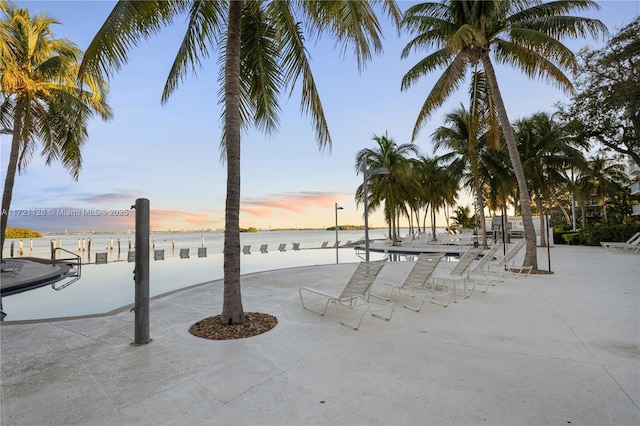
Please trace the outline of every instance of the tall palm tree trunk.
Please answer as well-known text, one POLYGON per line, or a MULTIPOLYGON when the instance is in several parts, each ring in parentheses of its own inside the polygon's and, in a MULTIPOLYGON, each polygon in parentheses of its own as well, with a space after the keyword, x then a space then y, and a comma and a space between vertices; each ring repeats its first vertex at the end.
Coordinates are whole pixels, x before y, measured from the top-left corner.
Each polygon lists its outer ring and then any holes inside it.
POLYGON ((547 247, 545 221, 543 213, 543 209, 542 200, 540 196, 536 194, 535 199, 536 205, 539 215, 540 242, 540 247, 547 247))
POLYGON ((0 261, 3 257, 2 253, 4 248, 5 236, 8 223, 8 219, 17 168, 20 148, 20 134, 22 118, 22 111, 19 107, 20 103, 19 100, 16 104, 12 137, 12 141, 6 178, 3 191, 2 204, 2 209, 0 221, 0 261))
POLYGON ((607 202, 606 197, 604 193, 604 191, 601 187, 600 191, 601 195, 602 210, 603 212, 603 218, 606 223, 607 221, 607 202))
POLYGON ((572 222, 571 218, 567 210, 554 192, 555 191, 550 191, 550 194, 551 198, 561 211, 564 217, 567 224, 570 225, 572 222))
POLYGON ((242 0, 230 1, 226 51, 225 58, 225 79, 224 83, 225 99, 225 142, 227 158, 227 189, 225 213, 224 252, 224 286, 223 307, 221 317, 221 322, 228 325, 244 323, 245 318, 242 304, 240 280, 240 248, 239 225, 240 195, 241 184, 240 179, 240 156, 241 134, 240 97, 240 69, 241 27, 243 4, 242 0))
POLYGON ((471 161, 471 166, 473 171, 474 181, 476 196, 476 204, 478 207, 478 211, 480 226, 481 238, 480 242, 482 245, 482 247, 487 247, 486 226, 486 222, 484 214, 484 206, 481 188, 480 187, 480 179, 478 171, 477 161, 473 158, 471 161))
POLYGON ((437 241, 436 232, 436 212, 434 207, 432 204, 431 211, 431 225, 433 236, 433 241, 437 241))
POLYGON ((521 205, 521 215, 523 220, 524 232, 526 240, 526 251, 523 266, 531 266, 535 269, 538 269, 537 260, 537 246, 536 235, 532 217, 530 202, 530 198, 523 169, 518 151, 514 133, 508 117, 504 102, 499 89, 495 72, 487 52, 482 55, 483 68, 484 67, 492 96, 496 106, 508 149, 511 162, 518 186, 521 205))
POLYGON ((583 228, 587 226, 586 211, 586 204, 585 200, 581 197, 579 197, 578 200, 578 204, 580 209, 581 225, 583 228))

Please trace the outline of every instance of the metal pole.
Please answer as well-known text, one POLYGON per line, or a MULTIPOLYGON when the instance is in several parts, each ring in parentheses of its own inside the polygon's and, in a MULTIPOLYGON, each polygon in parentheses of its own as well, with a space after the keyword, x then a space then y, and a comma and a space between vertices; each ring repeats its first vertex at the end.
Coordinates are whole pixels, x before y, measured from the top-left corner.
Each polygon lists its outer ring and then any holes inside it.
POLYGON ((547 242, 548 262, 548 268, 549 272, 551 272, 551 268, 550 251, 549 231, 549 219, 548 212, 546 212, 545 216, 546 220, 546 224, 547 242))
POLYGON ((364 215, 365 237, 365 261, 369 263, 369 248, 368 225, 368 198, 367 179, 367 175, 366 158, 363 165, 363 174, 364 178, 363 183, 364 207, 364 215))
POLYGON ((503 255, 506 255, 506 222, 504 214, 504 208, 501 213, 502 233, 503 251, 503 255))
POLYGON ((573 169, 572 167, 571 172, 571 180, 572 184, 571 193, 571 197, 572 219, 572 231, 576 231, 576 222, 575 205, 575 201, 574 197, 575 191, 575 185, 573 169))
POLYGON ((336 201, 335 206, 335 230, 336 238, 335 236, 336 246, 336 264, 340 263, 339 262, 339 258, 338 243, 339 242, 338 237, 338 209, 342 209, 341 207, 339 208, 336 201))
POLYGON ((136 209, 135 257, 135 267, 134 271, 135 291, 135 304, 133 309, 135 312, 135 333, 133 345, 137 346, 146 344, 150 342, 149 333, 149 236, 150 225, 149 222, 150 217, 149 200, 141 198, 136 200, 136 205, 131 207, 136 209))
POLYGON ((572 231, 576 231, 576 224, 575 205, 574 195, 573 190, 571 195, 572 209, 572 231))

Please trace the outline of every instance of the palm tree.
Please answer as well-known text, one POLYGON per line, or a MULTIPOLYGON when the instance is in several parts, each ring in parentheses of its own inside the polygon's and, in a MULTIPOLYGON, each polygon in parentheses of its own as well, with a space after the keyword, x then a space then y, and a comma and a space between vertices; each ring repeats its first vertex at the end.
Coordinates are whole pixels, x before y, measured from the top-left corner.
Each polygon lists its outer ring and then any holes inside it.
POLYGON ((416 178, 421 188, 419 195, 422 205, 426 208, 425 215, 425 223, 427 214, 430 207, 430 218, 432 234, 432 241, 437 241, 436 228, 436 216, 438 211, 447 206, 454 204, 458 189, 458 180, 452 179, 448 169, 439 165, 439 159, 433 158, 421 157, 413 162, 416 178))
MULTIPOLYGON (((518 120, 514 124, 516 138, 525 175, 532 193, 537 208, 540 221, 540 230, 544 229, 543 203, 551 201, 551 195, 559 184, 564 181, 563 172, 569 167, 576 167, 582 163, 583 159, 582 152, 570 145, 570 140, 560 125, 554 121, 549 114, 541 112, 518 120)), ((545 232, 540 232, 541 240, 540 246, 546 247, 545 232)))
POLYGON ((563 15, 572 11, 599 7, 593 0, 569 0, 560 2, 542 3, 536 0, 511 1, 507 0, 446 0, 441 3, 420 3, 405 11, 403 23, 415 36, 403 50, 403 58, 415 49, 436 47, 436 51, 421 60, 406 73, 402 80, 401 89, 407 89, 424 75, 441 67, 446 68, 428 95, 418 116, 413 133, 414 139, 433 111, 444 103, 465 78, 468 70, 481 64, 486 76, 491 96, 496 108, 518 186, 527 243, 524 265, 537 268, 536 239, 529 202, 529 194, 514 135, 500 91, 491 55, 499 62, 517 67, 530 77, 542 77, 550 80, 566 91, 572 91, 573 87, 568 77, 563 73, 563 69, 576 70, 577 62, 573 53, 559 41, 566 36, 598 35, 600 31, 606 32, 606 27, 598 20, 563 15))
POLYGON ((30 17, 28 9, 16 9, 9 2, 0 1, 3 18, 0 22, 0 32, 3 36, 0 49, 0 126, 4 132, 13 134, 2 200, 1 233, 0 252, 4 244, 8 218, 7 212, 10 208, 16 175, 26 168, 40 142, 42 155, 48 165, 58 160, 77 181, 82 165, 81 149, 88 136, 87 123, 96 114, 106 121, 113 114, 106 101, 107 85, 92 73, 87 74, 84 87, 77 84, 78 69, 82 53, 76 45, 65 39, 56 39, 50 27, 58 22, 42 14, 30 17))
MULTIPOLYGON (((12 55, 12 51, 11 46, 16 43, 16 41, 12 34, 12 33, 6 25, 0 25, 0 58, 8 58, 12 55)), ((0 11, 6 16, 8 16, 10 10, 15 7, 12 3, 6 0, 0 0, 0 11)), ((0 128, 1 131, 5 129, 0 128)))
POLYGON ((484 200, 489 210, 495 214, 498 210, 504 218, 507 216, 507 208, 510 200, 512 201, 515 213, 518 213, 517 202, 517 187, 512 169, 509 167, 510 163, 508 152, 505 144, 501 144, 499 149, 495 150, 485 145, 481 147, 479 154, 479 172, 481 184, 484 190, 484 200))
POLYGON ((480 178, 479 161, 479 149, 478 142, 483 138, 477 135, 478 126, 472 114, 462 105, 458 108, 445 116, 445 125, 437 128, 432 135, 434 145, 433 149, 434 153, 445 146, 449 151, 439 156, 439 160, 447 163, 450 172, 458 181, 462 180, 465 171, 469 171, 473 178, 470 186, 475 192, 478 209, 480 228, 482 238, 481 244, 486 247, 486 228, 484 214, 483 192, 480 178))
MULTIPOLYGON (((227 167, 227 191, 225 213, 224 270, 224 293, 221 320, 224 324, 238 324, 244 321, 240 282, 240 244, 239 229, 241 128, 253 125, 268 133, 277 130, 280 97, 301 82, 301 111, 311 114, 318 143, 322 147, 331 146, 331 140, 317 88, 312 75, 308 53, 305 49, 305 33, 314 39, 325 33, 337 42, 342 54, 352 48, 360 70, 371 57, 382 50, 380 25, 371 4, 363 1, 209 1, 185 0, 168 2, 163 0, 135 1, 119 0, 84 54, 83 70, 99 70, 109 75, 126 63, 129 50, 142 40, 171 24, 176 17, 186 14, 187 28, 164 88, 162 101, 166 102, 188 72, 200 67, 200 60, 217 49, 221 54, 221 99, 224 121, 222 147, 227 167)), ((383 12, 399 22, 400 12, 394 0, 374 1, 382 6, 383 12)))
POLYGON ((623 164, 615 162, 608 158, 600 155, 596 155, 587 160, 585 168, 581 171, 581 175, 577 183, 581 190, 583 205, 583 226, 585 225, 584 220, 584 199, 594 195, 602 209, 603 220, 607 222, 607 204, 612 194, 616 194, 624 190, 624 186, 628 185, 629 180, 625 172, 625 168, 623 164))
MULTIPOLYGON (((371 211, 375 211, 384 203, 385 218, 388 225, 390 239, 395 240, 398 235, 398 221, 399 213, 404 210, 409 185, 415 185, 411 178, 411 172, 409 158, 418 154, 418 147, 413 144, 404 144, 398 145, 386 132, 384 136, 374 136, 372 140, 378 144, 377 149, 366 148, 359 151, 356 156, 355 173, 360 173, 367 169, 388 168, 389 174, 371 176, 368 180, 368 207, 371 211)), ((363 184, 357 188, 355 197, 357 205, 364 201, 363 184)))
POLYGON ((457 206, 454 212, 453 220, 456 225, 463 228, 473 228, 475 220, 471 217, 470 206, 457 206))

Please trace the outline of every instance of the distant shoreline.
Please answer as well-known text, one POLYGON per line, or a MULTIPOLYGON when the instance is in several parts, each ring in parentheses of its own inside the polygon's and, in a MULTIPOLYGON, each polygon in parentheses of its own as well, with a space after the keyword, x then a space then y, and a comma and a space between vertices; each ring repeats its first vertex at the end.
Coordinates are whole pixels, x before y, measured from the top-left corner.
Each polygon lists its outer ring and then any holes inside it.
MULTIPOLYGON (((119 231, 80 231, 66 232, 62 231, 58 232, 41 232, 43 238, 48 236, 73 235, 135 235, 135 230, 119 231)), ((224 233, 223 229, 206 229, 202 230, 169 230, 151 231, 150 234, 175 234, 198 233, 224 233)), ((329 228, 283 228, 261 229, 257 232, 299 231, 334 231, 336 227, 331 227, 329 228)), ((337 228, 341 231, 351 231, 364 230, 364 226, 346 225, 341 225, 337 228)), ((369 227, 369 230, 382 229, 387 229, 384 227, 369 227)))

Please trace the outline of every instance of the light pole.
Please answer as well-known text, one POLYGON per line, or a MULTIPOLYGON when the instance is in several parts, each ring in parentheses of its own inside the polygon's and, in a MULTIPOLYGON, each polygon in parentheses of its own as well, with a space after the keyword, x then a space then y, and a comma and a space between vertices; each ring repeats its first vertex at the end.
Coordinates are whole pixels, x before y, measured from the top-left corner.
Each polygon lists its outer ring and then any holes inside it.
POLYGON ((364 205, 365 236, 365 261, 368 262, 369 260, 369 249, 368 226, 368 191, 367 184, 368 176, 372 175, 383 174, 389 174, 390 172, 388 168, 384 167, 373 169, 370 170, 366 168, 366 159, 363 165, 363 173, 364 179, 363 183, 364 205))
POLYGON ((571 171, 571 185, 572 183, 571 192, 571 201, 572 223, 572 231, 576 232, 576 222, 575 201, 575 185, 574 170, 572 166, 571 171))
POLYGON ((343 208, 338 206, 336 201, 335 206, 335 223, 336 243, 336 264, 340 263, 339 262, 338 257, 338 242, 339 244, 338 235, 338 210, 343 210, 343 208))

